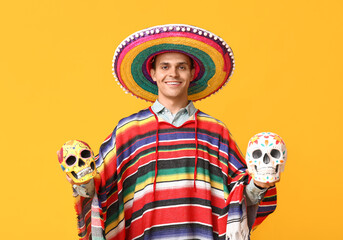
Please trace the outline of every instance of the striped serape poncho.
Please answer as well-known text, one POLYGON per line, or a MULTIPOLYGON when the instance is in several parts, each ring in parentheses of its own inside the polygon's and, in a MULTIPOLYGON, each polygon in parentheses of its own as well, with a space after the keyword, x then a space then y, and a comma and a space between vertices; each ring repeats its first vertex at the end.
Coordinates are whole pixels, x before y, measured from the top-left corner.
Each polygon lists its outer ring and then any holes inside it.
MULTIPOLYGON (((95 179, 96 194, 93 199, 77 196, 75 206, 78 217, 79 239, 108 239, 112 240, 139 239, 227 239, 227 229, 236 228, 242 224, 246 224, 243 190, 250 177, 245 173, 246 167, 245 161, 225 125, 221 122, 200 111, 195 114, 195 119, 189 120, 179 127, 160 120, 149 108, 121 120, 113 132, 101 145, 97 162, 98 173, 95 179)), ((254 227, 261 223, 276 208, 276 188, 270 188, 266 194, 258 209, 254 227)), ((243 238, 230 237, 232 239, 248 239, 247 235, 243 238)), ((244 225, 243 230, 237 229, 233 231, 244 231, 244 225)))

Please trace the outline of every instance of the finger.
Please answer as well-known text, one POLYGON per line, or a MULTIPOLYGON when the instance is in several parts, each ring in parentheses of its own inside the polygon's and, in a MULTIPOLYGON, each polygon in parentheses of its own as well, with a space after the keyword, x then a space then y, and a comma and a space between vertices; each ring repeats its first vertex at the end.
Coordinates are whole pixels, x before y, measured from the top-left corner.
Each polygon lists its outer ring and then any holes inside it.
POLYGON ((275 186, 275 182, 269 182, 267 183, 254 180, 255 185, 256 185, 262 188, 267 188, 275 186))
POLYGON ((67 175, 66 174, 67 181, 73 185, 75 184, 73 180, 67 175))
POLYGON ((248 169, 246 169, 246 173, 251 176, 252 176, 252 175, 248 169))

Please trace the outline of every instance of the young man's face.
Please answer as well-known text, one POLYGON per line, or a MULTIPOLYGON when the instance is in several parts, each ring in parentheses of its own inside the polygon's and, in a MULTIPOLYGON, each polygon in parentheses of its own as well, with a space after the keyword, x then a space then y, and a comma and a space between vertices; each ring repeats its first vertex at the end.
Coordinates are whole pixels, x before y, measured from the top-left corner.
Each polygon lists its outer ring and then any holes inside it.
POLYGON ((157 55, 155 59, 155 69, 151 69, 150 71, 152 79, 157 83, 158 89, 158 98, 160 102, 164 100, 188 100, 188 90, 189 84, 193 78, 194 74, 194 67, 192 70, 191 59, 186 55, 181 53, 171 52, 157 55))

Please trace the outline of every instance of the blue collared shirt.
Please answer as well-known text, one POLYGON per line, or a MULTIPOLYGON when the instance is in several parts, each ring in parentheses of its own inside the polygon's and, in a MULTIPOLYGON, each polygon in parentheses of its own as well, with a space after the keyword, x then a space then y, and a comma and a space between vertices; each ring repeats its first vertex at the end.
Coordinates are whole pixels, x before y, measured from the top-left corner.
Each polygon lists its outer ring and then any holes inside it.
POLYGON ((173 114, 157 100, 156 100, 152 106, 150 107, 153 111, 157 116, 157 117, 161 118, 167 122, 177 127, 181 126, 185 122, 190 119, 194 119, 194 116, 197 111, 192 101, 189 101, 188 105, 184 108, 182 108, 175 114, 173 114))

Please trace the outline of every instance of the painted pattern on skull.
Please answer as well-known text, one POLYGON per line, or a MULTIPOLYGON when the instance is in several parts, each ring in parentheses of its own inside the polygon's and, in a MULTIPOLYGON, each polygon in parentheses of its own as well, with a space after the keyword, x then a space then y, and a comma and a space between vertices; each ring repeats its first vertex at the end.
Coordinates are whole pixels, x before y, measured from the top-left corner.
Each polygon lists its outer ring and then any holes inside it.
POLYGON ((94 153, 88 144, 82 141, 76 140, 67 141, 57 153, 58 159, 62 169, 75 183, 80 184, 87 182, 93 178, 96 174, 96 169, 94 153))
POLYGON ((246 158, 248 169, 252 174, 253 179, 258 181, 267 183, 270 182, 274 182, 280 179, 280 173, 284 171, 285 164, 287 159, 287 151, 286 146, 284 142, 280 136, 274 133, 268 132, 263 132, 258 134, 257 134, 250 139, 247 150, 246 158))

